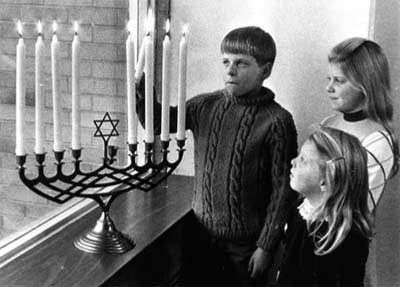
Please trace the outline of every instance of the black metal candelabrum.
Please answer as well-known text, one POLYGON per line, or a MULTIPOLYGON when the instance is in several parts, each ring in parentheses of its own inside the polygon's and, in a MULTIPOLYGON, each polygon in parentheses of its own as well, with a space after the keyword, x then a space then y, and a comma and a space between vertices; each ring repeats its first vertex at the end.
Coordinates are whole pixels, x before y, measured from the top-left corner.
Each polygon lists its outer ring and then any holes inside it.
POLYGON ((177 140, 177 147, 178 157, 174 162, 168 161, 169 141, 161 141, 161 148, 162 158, 158 163, 154 159, 154 148, 153 143, 145 143, 145 161, 143 165, 137 164, 137 144, 128 144, 129 154, 129 164, 125 167, 113 167, 118 148, 109 144, 109 139, 113 136, 118 136, 117 125, 119 120, 112 120, 107 112, 102 120, 95 120, 96 130, 95 137, 102 137, 104 144, 104 155, 102 165, 94 170, 89 172, 82 171, 80 166, 81 149, 72 150, 74 171, 66 175, 63 170, 63 163, 64 151, 54 151, 56 170, 53 176, 46 176, 44 170, 45 153, 41 154, 35 154, 38 172, 36 178, 28 178, 25 174, 26 155, 16 156, 20 178, 27 187, 37 194, 54 202, 61 204, 75 197, 89 198, 97 202, 101 209, 101 215, 93 228, 75 240, 75 246, 84 251, 94 253, 123 253, 131 249, 135 246, 134 240, 121 232, 117 230, 110 216, 110 207, 114 200, 123 193, 137 189, 147 192, 154 188, 171 174, 183 159, 185 140, 177 140), (111 132, 106 134, 102 132, 101 128, 104 122, 111 122, 112 128, 111 132))

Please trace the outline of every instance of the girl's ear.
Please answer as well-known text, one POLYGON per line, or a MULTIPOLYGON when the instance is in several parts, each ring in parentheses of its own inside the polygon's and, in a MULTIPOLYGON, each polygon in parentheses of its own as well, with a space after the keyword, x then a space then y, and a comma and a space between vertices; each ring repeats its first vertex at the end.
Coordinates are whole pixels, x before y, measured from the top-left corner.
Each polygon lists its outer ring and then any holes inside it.
POLYGON ((321 179, 320 184, 321 193, 322 191, 323 193, 327 191, 327 187, 325 179, 321 179))

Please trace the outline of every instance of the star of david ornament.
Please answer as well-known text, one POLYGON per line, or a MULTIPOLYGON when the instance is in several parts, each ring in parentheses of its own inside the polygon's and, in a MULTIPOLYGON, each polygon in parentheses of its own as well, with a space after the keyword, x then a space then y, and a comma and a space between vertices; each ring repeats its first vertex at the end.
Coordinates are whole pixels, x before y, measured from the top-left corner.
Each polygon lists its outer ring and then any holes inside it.
POLYGON ((96 127, 96 131, 94 135, 94 137, 100 137, 102 138, 104 142, 108 142, 111 137, 114 136, 119 136, 119 134, 116 128, 119 122, 119 120, 112 120, 108 112, 106 112, 102 120, 94 120, 94 123, 96 127), (102 130, 102 127, 109 129, 107 130, 112 130, 108 133, 102 130))

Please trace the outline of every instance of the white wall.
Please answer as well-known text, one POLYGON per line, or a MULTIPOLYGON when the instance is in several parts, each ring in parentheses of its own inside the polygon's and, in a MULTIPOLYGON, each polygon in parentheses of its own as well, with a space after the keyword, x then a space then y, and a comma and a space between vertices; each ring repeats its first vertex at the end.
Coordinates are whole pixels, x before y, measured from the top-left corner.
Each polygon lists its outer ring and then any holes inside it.
MULTIPOLYGON (((290 1, 274 0, 254 0, 250 1, 234 0, 192 0, 178 1, 171 1, 172 17, 172 35, 175 49, 174 56, 176 62, 179 33, 183 23, 189 23, 189 44, 188 95, 191 96, 223 87, 222 76, 222 68, 219 50, 220 43, 225 34, 234 28, 246 25, 257 25, 271 33, 277 44, 277 57, 271 77, 265 81, 265 85, 271 87, 276 93, 276 99, 293 114, 299 134, 299 144, 303 141, 308 132, 307 127, 311 124, 319 121, 331 113, 325 94, 327 58, 327 53, 333 45, 350 36, 368 36, 370 0, 364 0, 294 0, 290 1)), ((185 164, 180 166, 179 172, 192 174, 192 157, 188 152, 185 164)), ((172 95, 176 95, 176 85, 172 85, 172 95)))

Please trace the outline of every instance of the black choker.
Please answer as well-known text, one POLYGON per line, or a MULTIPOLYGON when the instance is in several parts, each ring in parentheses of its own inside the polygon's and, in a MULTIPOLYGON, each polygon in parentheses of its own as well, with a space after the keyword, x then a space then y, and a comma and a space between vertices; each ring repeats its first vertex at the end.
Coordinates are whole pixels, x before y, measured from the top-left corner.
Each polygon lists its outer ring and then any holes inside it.
POLYGON ((351 113, 343 113, 343 119, 346 121, 351 122, 355 122, 363 120, 367 118, 368 118, 368 116, 366 112, 362 110, 359 111, 351 113))

